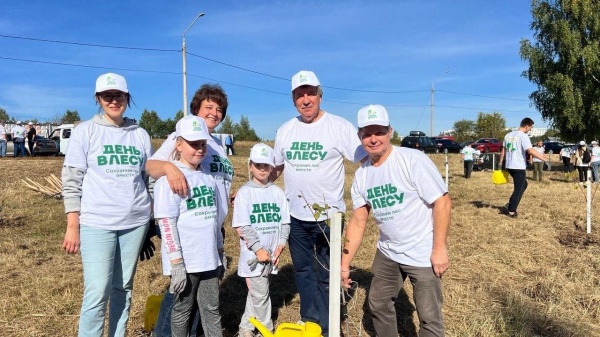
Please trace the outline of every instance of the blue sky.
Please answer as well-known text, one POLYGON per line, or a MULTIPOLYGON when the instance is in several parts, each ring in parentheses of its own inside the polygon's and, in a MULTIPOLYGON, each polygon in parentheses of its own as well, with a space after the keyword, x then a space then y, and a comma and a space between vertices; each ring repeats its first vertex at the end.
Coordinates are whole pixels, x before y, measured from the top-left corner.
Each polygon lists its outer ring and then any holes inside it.
POLYGON ((43 121, 63 114, 67 109, 77 110, 83 119, 90 119, 98 110, 93 98, 95 80, 100 74, 111 71, 125 75, 135 103, 125 114, 138 119, 144 109, 155 110, 164 120, 182 109, 182 33, 200 12, 206 13, 186 32, 188 85, 188 103, 197 87, 206 82, 220 83, 229 95, 228 115, 237 123, 245 115, 261 139, 273 139, 278 126, 297 115, 290 96, 290 77, 300 69, 313 70, 320 79, 324 92, 322 107, 325 111, 342 116, 356 125, 356 112, 366 104, 382 104, 387 108, 394 128, 403 136, 411 130, 430 132, 431 87, 434 82, 434 133, 451 128, 455 121, 463 119, 475 120, 479 112, 501 112, 510 126, 516 126, 524 116, 533 118, 538 128, 546 126, 539 113, 531 107, 527 96, 536 88, 520 75, 528 66, 519 56, 520 39, 533 37, 529 27, 531 18, 529 1, 470 0, 458 1, 435 0, 413 1, 158 1, 90 1, 5 0, 0 3, 0 104, 11 116, 25 120, 33 118, 43 121), (78 44, 86 44, 148 49, 103 48, 78 44), (53 43, 31 39, 71 42, 76 44, 53 43))

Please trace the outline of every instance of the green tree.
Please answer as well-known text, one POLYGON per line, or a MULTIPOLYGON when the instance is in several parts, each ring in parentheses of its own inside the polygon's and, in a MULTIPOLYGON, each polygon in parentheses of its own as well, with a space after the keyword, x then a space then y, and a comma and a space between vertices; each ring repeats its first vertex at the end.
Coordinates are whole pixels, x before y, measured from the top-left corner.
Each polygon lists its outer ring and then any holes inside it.
POLYGON ((475 132, 475 121, 463 119, 455 122, 453 127, 454 131, 455 138, 457 142, 462 142, 472 140, 476 137, 475 132))
POLYGON ((502 139, 507 132, 506 129, 506 121, 500 112, 495 112, 491 114, 487 113, 479 112, 477 119, 475 123, 475 133, 477 137, 482 138, 495 138, 502 139))
POLYGON ((390 141, 391 143, 396 145, 400 145, 401 141, 401 139, 397 131, 395 130, 394 129, 392 137, 390 141))
POLYGON ((521 41, 520 52, 521 58, 529 62, 529 68, 521 75, 537 86, 537 90, 533 91, 529 96, 535 106, 540 112, 543 118, 550 121, 552 126, 558 129, 564 140, 571 141, 578 139, 596 139, 600 134, 600 0, 532 0, 532 21, 531 28, 534 32, 535 43, 525 39, 521 41))
POLYGON ((160 133, 164 133, 164 127, 163 122, 156 112, 153 110, 149 111, 146 108, 142 113, 139 121, 139 125, 147 131, 151 138, 161 138, 162 134, 160 133))
POLYGON ((10 117, 4 108, 0 107, 0 121, 4 121, 6 122, 10 120, 10 117))
POLYGON ((65 114, 61 117, 60 122, 60 124, 71 124, 75 122, 80 120, 80 117, 77 111, 77 110, 72 111, 70 110, 66 110, 65 114))
POLYGON ((227 115, 222 121, 220 124, 220 126, 216 129, 216 133, 227 134, 233 134, 235 130, 234 128, 234 124, 231 118, 227 115))
POLYGON ((260 139, 253 128, 251 128, 248 118, 242 115, 239 124, 234 124, 234 130, 233 135, 234 133, 236 141, 260 141, 260 139))

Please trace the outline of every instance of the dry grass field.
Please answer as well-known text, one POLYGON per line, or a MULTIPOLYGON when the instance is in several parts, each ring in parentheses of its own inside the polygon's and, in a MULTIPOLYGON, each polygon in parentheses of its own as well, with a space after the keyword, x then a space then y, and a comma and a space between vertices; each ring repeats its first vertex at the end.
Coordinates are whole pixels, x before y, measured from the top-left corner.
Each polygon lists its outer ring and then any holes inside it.
MULTIPOLYGON (((534 337, 600 336, 600 206, 600 199, 593 199, 592 236, 585 233, 586 210, 584 191, 572 182, 566 183, 557 157, 552 172, 544 171, 544 182, 531 181, 520 206, 518 218, 513 219, 499 214, 499 207, 505 204, 512 190, 512 185, 493 186, 490 172, 474 172, 470 180, 463 179, 460 155, 449 155, 449 190, 453 201, 451 230, 449 240, 451 265, 443 280, 445 301, 444 308, 447 336, 463 337, 512 336, 534 337)), ((79 255, 66 255, 60 248, 65 226, 62 201, 46 197, 23 186, 19 180, 28 177, 39 182, 52 173, 59 176, 63 157, 0 159, 0 332, 0 336, 75 336, 82 291, 82 269, 79 255)), ((369 272, 378 231, 370 221, 368 235, 355 260, 353 277, 358 283, 353 298, 348 305, 348 316, 342 326, 345 336, 374 336, 365 300, 372 276, 369 272)), ((231 258, 231 265, 222 283, 221 300, 225 337, 235 336, 246 296, 245 284, 236 274, 238 243, 235 232, 227 227, 226 252, 231 258)), ((158 250, 155 258, 138 264, 128 336, 150 336, 143 329, 145 299, 152 294, 160 294, 166 287, 169 279, 162 277, 158 250)), ((299 320, 298 299, 288 252, 286 250, 281 273, 272 282, 272 297, 276 322, 299 320)), ((417 336, 416 314, 411 302, 410 284, 398 296, 399 328, 402 336, 417 336)), ((235 190, 247 180, 246 160, 251 143, 236 143, 237 155, 231 157, 237 173, 234 184, 235 190)), ((443 174, 445 155, 430 156, 443 174)), ((350 187, 355 167, 348 164, 346 187, 350 187)), ((593 197, 600 196, 597 185, 593 185, 593 197)))

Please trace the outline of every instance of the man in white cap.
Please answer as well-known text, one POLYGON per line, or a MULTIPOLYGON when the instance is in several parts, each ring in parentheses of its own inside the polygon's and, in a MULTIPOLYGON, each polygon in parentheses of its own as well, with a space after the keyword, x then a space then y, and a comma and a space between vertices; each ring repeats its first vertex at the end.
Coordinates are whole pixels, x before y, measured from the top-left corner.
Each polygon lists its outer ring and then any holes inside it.
POLYGON ((29 152, 32 157, 34 154, 33 150, 35 137, 36 135, 36 131, 35 127, 32 122, 29 122, 28 125, 28 131, 27 129, 26 135, 28 143, 29 152))
POLYGON ((413 296, 420 323, 419 336, 444 336, 441 278, 449 266, 447 239, 450 221, 451 202, 447 188, 437 168, 426 154, 420 151, 391 145, 392 129, 386 109, 380 105, 370 105, 358 111, 358 136, 370 158, 356 171, 352 189, 353 215, 348 224, 341 263, 341 274, 343 286, 351 287, 351 262, 362 242, 369 214, 371 209, 380 234, 371 271, 373 275, 368 301, 377 337, 398 337, 395 305, 395 300, 407 276, 413 286, 413 296))
MULTIPOLYGON (((274 152, 276 168, 271 177, 272 182, 283 172, 285 192, 290 204, 291 226, 289 245, 295 273, 296 284, 300 297, 300 313, 302 322, 312 321, 320 325, 324 336, 328 336, 329 318, 329 265, 330 249, 328 244, 330 229, 327 222, 333 212, 345 211, 343 195, 345 173, 344 168, 344 158, 356 163, 367 157, 356 136, 356 129, 351 123, 344 119, 321 110, 322 90, 319 80, 312 71, 303 70, 292 76, 292 98, 299 115, 288 121, 278 129, 275 141, 274 152), (317 214, 315 210, 309 206, 316 203, 329 210, 317 214)), ((341 232, 342 228, 332 228, 341 232)))
POLYGON ((546 162, 546 157, 533 149, 528 133, 533 127, 534 123, 531 118, 526 117, 521 122, 518 130, 510 132, 505 136, 498 164, 501 168, 504 161, 505 167, 513 180, 514 189, 507 204, 501 209, 501 213, 513 218, 518 217, 517 209, 521 199, 527 187, 526 172, 526 166, 527 154, 546 162))
POLYGON ((13 146, 14 157, 26 157, 25 148, 25 129, 22 125, 21 120, 17 121, 15 126, 13 126, 12 131, 13 146))

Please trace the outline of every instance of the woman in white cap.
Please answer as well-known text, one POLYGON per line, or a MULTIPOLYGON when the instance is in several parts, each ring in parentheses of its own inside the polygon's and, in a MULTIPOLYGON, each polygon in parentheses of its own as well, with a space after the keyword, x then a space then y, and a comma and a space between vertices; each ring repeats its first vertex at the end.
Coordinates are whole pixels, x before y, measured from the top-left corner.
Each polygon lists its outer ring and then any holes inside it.
POLYGON ((271 302, 269 292, 269 287, 271 274, 276 274, 280 256, 287 243, 290 230, 290 218, 288 202, 283 190, 269 181, 269 177, 274 168, 274 160, 273 149, 267 145, 261 143, 253 146, 248 161, 250 180, 237 191, 232 223, 240 237, 240 255, 238 267, 238 275, 245 278, 248 291, 244 313, 240 322, 239 337, 254 337, 254 326, 250 323, 249 318, 254 317, 269 330, 273 331, 273 323, 271 317, 271 302))
POLYGON ((188 337, 194 316, 194 306, 198 306, 202 319, 202 327, 206 337, 221 337, 222 333, 219 309, 219 276, 221 261, 219 254, 222 249, 223 241, 221 231, 221 225, 224 219, 227 202, 217 190, 218 186, 214 177, 197 168, 208 153, 207 141, 211 138, 205 121, 200 117, 189 115, 180 120, 176 126, 176 137, 175 150, 172 155, 173 163, 185 176, 190 192, 187 197, 183 197, 172 191, 167 177, 163 176, 156 182, 154 192, 155 197, 154 213, 160 228, 162 243, 162 253, 163 274, 172 276, 169 291, 175 297, 170 318, 173 337, 188 337))
POLYGON ((575 160, 575 165, 577 168, 579 175, 579 181, 582 185, 587 179, 587 171, 590 166, 591 158, 591 153, 587 149, 585 141, 580 141, 577 149, 574 154, 575 160))
POLYGON ((62 177, 64 202, 67 219, 67 228, 62 246, 67 253, 74 254, 80 251, 83 265, 84 291, 79 322, 79 336, 103 336, 105 312, 109 303, 108 336, 125 336, 131 301, 134 276, 141 247, 147 231, 151 210, 151 202, 144 166, 152 151, 149 135, 132 120, 123 116, 131 100, 125 77, 112 73, 100 75, 96 82, 95 99, 101 111, 90 120, 83 122, 73 129, 63 166, 62 177))

